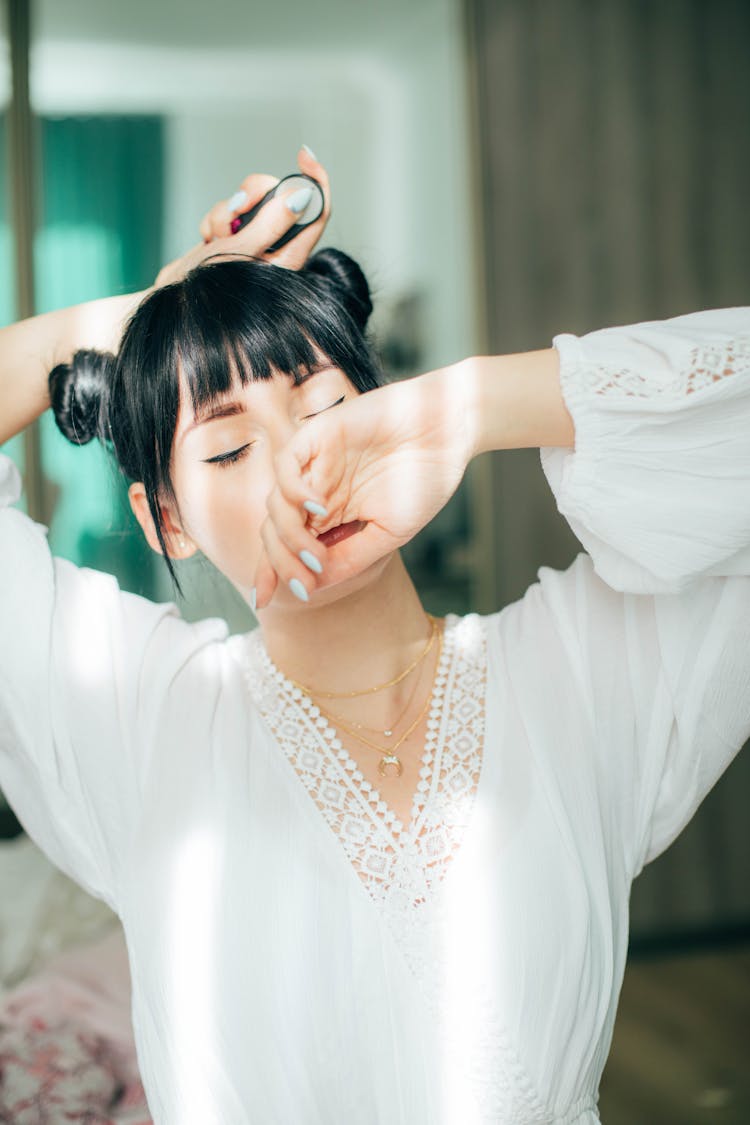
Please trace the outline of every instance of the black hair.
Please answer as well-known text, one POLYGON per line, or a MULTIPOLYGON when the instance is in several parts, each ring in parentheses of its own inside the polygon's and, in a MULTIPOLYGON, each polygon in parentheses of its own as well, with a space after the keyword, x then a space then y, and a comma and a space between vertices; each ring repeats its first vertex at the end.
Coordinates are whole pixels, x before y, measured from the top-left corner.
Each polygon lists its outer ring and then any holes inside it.
POLYGON ((49 375, 51 405, 60 431, 72 442, 83 445, 97 437, 113 453, 123 473, 130 481, 142 481, 165 561, 177 590, 181 589, 166 546, 160 508, 165 497, 177 503, 170 475, 170 460, 180 401, 179 372, 184 377, 195 412, 204 408, 230 389, 237 377, 243 384, 282 373, 298 379, 318 365, 320 352, 342 370, 360 394, 375 388, 385 381, 366 332, 372 306, 369 285, 358 264, 342 251, 327 249, 315 254, 301 271, 291 271, 248 257, 209 259, 179 281, 155 290, 141 303, 126 326, 117 355, 87 350, 76 351, 71 363, 57 365, 49 375))

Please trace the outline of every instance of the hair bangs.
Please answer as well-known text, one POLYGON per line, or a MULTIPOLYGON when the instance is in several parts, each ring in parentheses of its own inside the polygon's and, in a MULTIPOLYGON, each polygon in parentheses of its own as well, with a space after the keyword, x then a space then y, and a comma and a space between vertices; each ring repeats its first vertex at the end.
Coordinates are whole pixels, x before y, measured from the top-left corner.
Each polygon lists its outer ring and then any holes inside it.
MULTIPOLYGON (((258 270, 255 263, 248 263, 253 271, 242 286, 237 286, 236 260, 228 279, 220 264, 194 271, 182 310, 181 322, 177 331, 180 370, 194 413, 198 414, 230 392, 237 382, 243 385, 255 380, 266 380, 281 372, 295 379, 315 369, 320 364, 321 352, 332 362, 336 362, 318 338, 325 335, 325 319, 303 300, 305 293, 302 286, 296 298, 279 286, 274 267, 258 270), (234 285, 226 284, 233 277, 234 285)), ((285 285, 294 290, 295 274, 284 276, 285 285)))

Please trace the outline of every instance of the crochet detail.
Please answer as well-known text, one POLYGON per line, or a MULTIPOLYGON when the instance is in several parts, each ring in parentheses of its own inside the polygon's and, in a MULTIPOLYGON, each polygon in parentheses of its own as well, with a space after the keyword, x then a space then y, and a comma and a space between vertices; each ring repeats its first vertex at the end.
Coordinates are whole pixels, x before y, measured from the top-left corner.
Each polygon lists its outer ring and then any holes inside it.
POLYGON ((670 370, 640 372, 627 368, 611 367, 606 365, 586 364, 576 374, 576 381, 585 391, 603 395, 651 398, 663 395, 679 397, 701 391, 723 379, 750 367, 750 336, 739 336, 733 340, 721 342, 714 345, 704 344, 693 347, 686 366, 670 370))
POLYGON ((409 825, 404 827, 359 770, 321 711, 275 667, 265 651, 259 629, 246 637, 245 668, 250 694, 307 791, 337 839, 396 940, 435 1021, 441 1042, 472 1091, 483 1116, 517 1125, 551 1121, 550 1111, 542 1105, 485 988, 464 999, 476 1013, 472 1035, 459 1034, 446 994, 448 972, 443 935, 448 922, 440 890, 447 871, 459 850, 472 813, 481 767, 485 725, 487 676, 486 631, 484 619, 475 614, 464 617, 446 616, 443 649, 434 682, 419 784, 415 793, 409 825))
POLYGON ((457 853, 470 816, 480 772, 485 709, 486 661, 483 624, 476 615, 461 619, 451 615, 446 619, 443 648, 434 680, 419 781, 412 803, 411 821, 406 829, 357 767, 331 725, 309 698, 274 666, 262 645, 259 630, 248 636, 247 679, 254 700, 308 792, 343 847, 347 857, 376 904, 402 932, 404 919, 429 901, 431 889, 440 881, 452 857, 457 853))

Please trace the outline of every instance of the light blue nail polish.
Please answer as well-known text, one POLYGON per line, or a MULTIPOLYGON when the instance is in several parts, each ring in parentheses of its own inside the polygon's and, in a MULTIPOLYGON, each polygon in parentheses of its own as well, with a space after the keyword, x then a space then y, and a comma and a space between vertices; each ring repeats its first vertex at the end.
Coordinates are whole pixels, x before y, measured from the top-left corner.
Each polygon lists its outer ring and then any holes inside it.
POLYGON ((255 612, 257 608, 257 594, 256 589, 257 588, 253 587, 250 592, 250 603, 252 611, 255 612))
POLYGON ((302 147, 307 153, 311 158, 317 162, 318 159, 315 154, 309 146, 303 143, 302 147))
POLYGON ((312 189, 308 187, 304 187, 293 193, 286 201, 286 207, 296 215, 300 215, 306 209, 312 198, 312 189))
POLYGON ((317 574, 322 574, 323 568, 319 561, 309 550, 304 549, 298 554, 302 562, 312 571, 317 574))
POLYGON ((328 510, 323 506, 312 500, 306 500, 303 505, 306 510, 312 514, 324 517, 328 515, 328 510))
POLYGON ((302 582, 299 579, 295 578, 290 581, 289 585, 291 592, 299 599, 304 602, 308 602, 309 600, 307 592, 302 582))
POLYGON ((238 210, 246 204, 248 200, 248 194, 243 190, 238 190, 228 201, 228 207, 230 211, 234 212, 238 210))

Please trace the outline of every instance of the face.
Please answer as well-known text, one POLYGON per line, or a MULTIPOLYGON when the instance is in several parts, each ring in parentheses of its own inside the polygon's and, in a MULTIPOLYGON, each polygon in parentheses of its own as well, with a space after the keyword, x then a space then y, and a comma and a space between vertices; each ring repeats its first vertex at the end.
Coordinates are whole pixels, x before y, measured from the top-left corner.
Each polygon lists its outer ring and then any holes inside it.
MULTIPOLYGON (((275 486, 274 457, 304 423, 319 413, 335 407, 358 393, 342 371, 322 360, 318 368, 295 381, 283 374, 242 385, 238 383, 204 414, 194 415, 188 393, 182 393, 172 452, 172 480, 179 507, 178 523, 191 542, 225 575, 248 601, 262 547, 261 529, 267 517, 266 498, 275 486)), ((331 548, 325 577, 328 588, 315 591, 312 598, 318 605, 346 594, 348 582, 336 583, 336 555, 345 550, 346 542, 331 548)), ((301 609, 301 604, 281 582, 273 599, 278 607, 301 609)))

